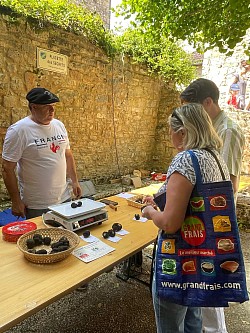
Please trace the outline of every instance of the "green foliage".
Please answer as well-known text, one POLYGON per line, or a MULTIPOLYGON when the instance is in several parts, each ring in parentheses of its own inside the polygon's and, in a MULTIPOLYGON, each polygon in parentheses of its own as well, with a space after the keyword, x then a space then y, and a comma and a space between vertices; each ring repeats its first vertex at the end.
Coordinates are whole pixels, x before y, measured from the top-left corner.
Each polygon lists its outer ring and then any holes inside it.
POLYGON ((145 32, 152 34, 159 39, 163 35, 174 41, 179 39, 186 40, 193 45, 199 50, 212 48, 216 46, 219 47, 220 52, 230 52, 242 39, 250 25, 249 15, 250 5, 250 0, 190 0, 159 0, 155 1, 149 0, 122 0, 122 3, 117 13, 126 17, 130 16, 131 14, 135 14, 135 24, 144 28, 145 32))
POLYGON ((192 65, 190 57, 177 43, 173 43, 163 36, 158 42, 152 35, 145 34, 142 29, 127 29, 122 36, 117 37, 117 48, 123 53, 132 56, 135 61, 146 64, 150 71, 158 74, 166 81, 173 81, 179 84, 188 84, 193 77, 194 79, 195 70, 192 65))
POLYGON ((103 22, 99 15, 90 12, 81 6, 77 6, 73 1, 64 0, 0 0, 0 5, 11 9, 12 11, 28 18, 33 18, 37 20, 40 28, 41 28, 48 22, 68 30, 85 36, 93 43, 102 47, 106 51, 109 56, 115 53, 113 39, 113 35, 103 26, 103 22))
POLYGON ((144 29, 139 29, 129 30, 122 36, 115 36, 108 30, 104 27, 101 19, 98 15, 91 13, 86 9, 78 5, 69 0, 0 0, 0 5, 6 9, 10 8, 13 20, 17 14, 34 19, 40 29, 44 28, 48 22, 72 32, 85 36, 93 43, 101 47, 109 56, 113 57, 120 54, 127 54, 133 57, 135 61, 146 64, 151 72, 158 74, 167 81, 173 81, 179 84, 187 84, 194 76, 194 69, 187 54, 177 45, 164 36, 160 37, 153 33, 146 34, 144 29))

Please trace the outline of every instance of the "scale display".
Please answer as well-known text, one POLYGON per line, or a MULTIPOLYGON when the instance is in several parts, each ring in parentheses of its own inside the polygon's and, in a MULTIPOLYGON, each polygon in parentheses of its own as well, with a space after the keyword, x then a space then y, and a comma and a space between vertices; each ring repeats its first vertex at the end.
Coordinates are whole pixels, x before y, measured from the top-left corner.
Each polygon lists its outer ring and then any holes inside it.
MULTIPOLYGON (((91 216, 93 217, 88 217, 81 219, 80 219, 77 221, 79 226, 81 227, 94 224, 95 223, 99 223, 107 219, 107 213, 105 212, 103 212, 97 215, 91 216)), ((77 224, 76 225, 77 227, 77 224)))

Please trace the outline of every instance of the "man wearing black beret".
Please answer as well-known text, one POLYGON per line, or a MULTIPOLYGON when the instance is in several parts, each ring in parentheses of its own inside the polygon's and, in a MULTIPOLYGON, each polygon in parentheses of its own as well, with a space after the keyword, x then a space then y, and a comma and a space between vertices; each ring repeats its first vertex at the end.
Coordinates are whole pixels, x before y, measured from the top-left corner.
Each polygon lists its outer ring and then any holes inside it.
POLYGON ((26 217, 27 219, 39 216, 48 210, 48 206, 66 201, 71 197, 71 185, 76 198, 81 196, 81 188, 78 182, 75 163, 73 155, 70 149, 69 141, 67 132, 63 123, 54 118, 54 113, 55 103, 59 102, 59 98, 55 94, 44 88, 34 88, 25 96, 29 103, 30 115, 20 120, 9 127, 7 131, 4 143, 2 156, 3 160, 2 167, 3 178, 7 189, 10 195, 12 203, 12 214, 16 216, 26 217), (17 170, 18 182, 16 175, 16 168, 17 170), (71 180, 66 180, 68 176, 71 180))
POLYGON ((50 104, 54 103, 59 102, 59 98, 55 95, 49 91, 44 88, 34 88, 26 95, 26 99, 30 102, 29 103, 39 104, 41 105, 50 104))

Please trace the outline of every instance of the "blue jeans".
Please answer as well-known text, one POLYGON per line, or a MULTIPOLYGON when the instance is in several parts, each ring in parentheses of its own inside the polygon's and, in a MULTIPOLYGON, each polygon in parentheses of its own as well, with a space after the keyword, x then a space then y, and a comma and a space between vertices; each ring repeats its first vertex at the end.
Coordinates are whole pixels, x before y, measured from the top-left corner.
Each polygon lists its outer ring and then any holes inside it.
POLYGON ((184 306, 169 302, 167 299, 159 299, 156 293, 156 288, 155 277, 153 280, 152 290, 153 300, 155 315, 157 329, 157 333, 202 333, 202 325, 201 308, 197 307, 190 307, 184 306))

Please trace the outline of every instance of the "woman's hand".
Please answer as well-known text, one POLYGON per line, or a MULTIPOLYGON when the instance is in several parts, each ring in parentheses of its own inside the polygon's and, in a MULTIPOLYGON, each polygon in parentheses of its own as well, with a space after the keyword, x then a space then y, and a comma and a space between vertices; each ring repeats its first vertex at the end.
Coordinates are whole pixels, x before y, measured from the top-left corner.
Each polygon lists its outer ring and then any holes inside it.
POLYGON ((152 196, 148 195, 144 197, 143 202, 145 205, 155 205, 154 201, 152 196))
POLYGON ((144 217, 148 219, 152 219, 151 217, 151 213, 156 210, 155 209, 152 205, 147 205, 149 206, 145 206, 142 210, 142 217, 144 217))
MULTIPOLYGON (((154 200, 155 199, 151 196, 148 195, 144 197, 143 202, 145 205, 146 206, 152 206, 156 211, 158 208, 156 204, 155 204, 154 200)), ((142 210, 144 208, 143 206, 142 210)))
MULTIPOLYGON (((179 230, 184 220, 187 207, 189 199, 193 189, 193 185, 191 183, 186 177, 182 175, 175 171, 169 178, 166 195, 167 200, 165 206, 164 211, 159 211, 154 209, 152 205, 148 205, 142 208, 142 216, 152 220, 156 226, 168 233, 172 234, 179 230)), ((150 198, 147 197, 146 202, 152 202, 150 198)))

